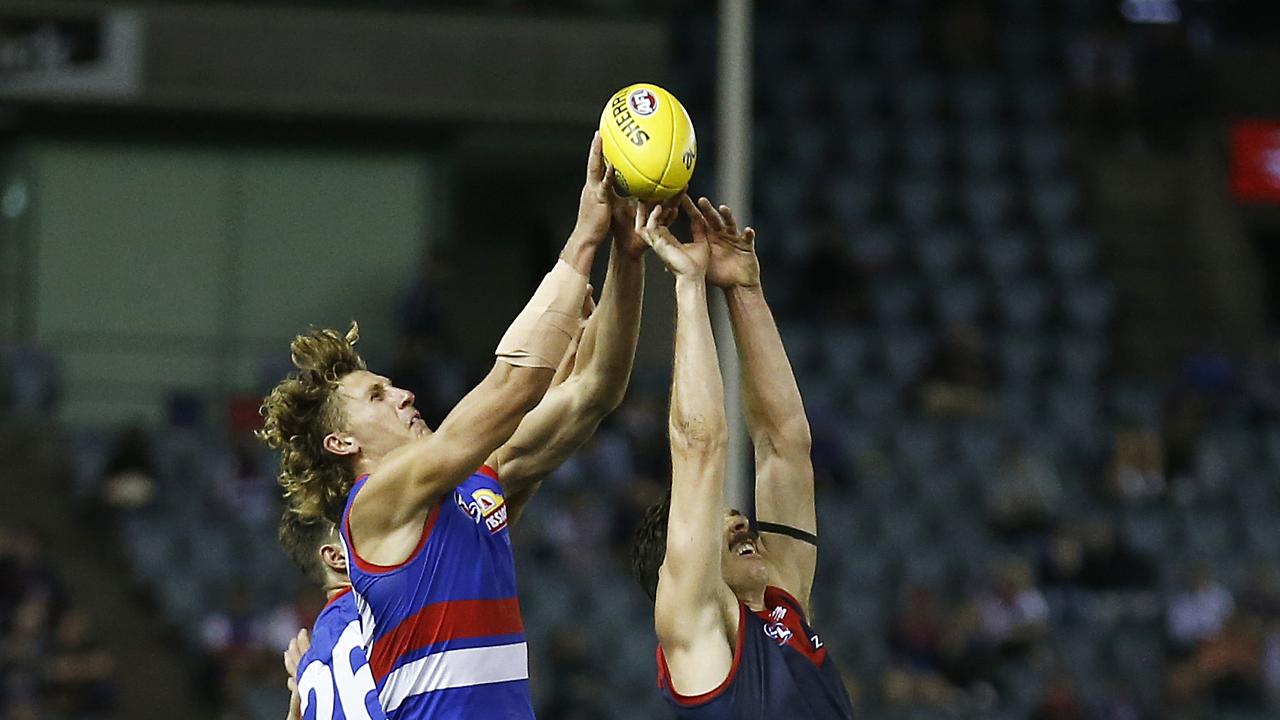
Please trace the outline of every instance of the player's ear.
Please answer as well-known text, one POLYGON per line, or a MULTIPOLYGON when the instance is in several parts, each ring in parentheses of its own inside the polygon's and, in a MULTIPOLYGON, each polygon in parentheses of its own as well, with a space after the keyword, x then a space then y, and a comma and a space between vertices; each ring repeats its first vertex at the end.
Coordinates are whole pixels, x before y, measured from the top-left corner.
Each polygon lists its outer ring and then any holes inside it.
POLYGON ((321 546, 319 550, 321 559, 325 566, 344 575, 348 573, 348 567, 346 558, 341 547, 335 544, 329 543, 321 546))
POLYGON ((334 432, 325 436, 322 442, 322 446, 325 451, 339 456, 354 455, 359 451, 359 443, 350 435, 346 433, 340 433, 334 432))

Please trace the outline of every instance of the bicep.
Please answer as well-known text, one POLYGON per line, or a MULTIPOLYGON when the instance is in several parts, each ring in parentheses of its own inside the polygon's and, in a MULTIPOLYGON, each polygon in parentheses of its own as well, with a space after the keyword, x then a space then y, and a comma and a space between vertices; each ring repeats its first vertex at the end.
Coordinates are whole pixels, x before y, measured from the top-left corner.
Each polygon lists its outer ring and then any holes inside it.
POLYGON ((693 600, 675 585, 676 581, 664 570, 660 571, 655 608, 655 631, 664 654, 674 689, 682 695, 698 695, 720 686, 732 668, 738 620, 738 601, 723 580, 717 581, 714 592, 697 594, 693 600))
POLYGON ((511 497, 520 494, 533 483, 558 467, 589 438, 598 426, 602 416, 587 401, 589 393, 585 383, 573 378, 552 388, 537 406, 524 417, 510 439, 495 451, 490 463, 496 468, 506 493, 511 497))
MULTIPOLYGON (((758 459, 756 490, 756 518, 758 522, 781 525, 812 536, 817 536, 817 528, 812 464, 807 454, 792 458, 776 455, 758 459)), ((817 564, 817 547, 809 542, 774 532, 761 532, 773 580, 795 597, 807 610, 817 564)))

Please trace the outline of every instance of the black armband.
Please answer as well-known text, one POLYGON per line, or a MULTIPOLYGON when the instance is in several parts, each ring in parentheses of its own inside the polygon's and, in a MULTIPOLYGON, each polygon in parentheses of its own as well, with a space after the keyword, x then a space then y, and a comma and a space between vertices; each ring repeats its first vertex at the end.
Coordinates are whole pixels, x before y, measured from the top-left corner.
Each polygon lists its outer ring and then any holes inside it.
POLYGON ((755 527, 758 532, 766 532, 776 534, 784 535, 815 546, 819 543, 817 535, 789 526, 775 523, 765 522, 756 522, 755 527))

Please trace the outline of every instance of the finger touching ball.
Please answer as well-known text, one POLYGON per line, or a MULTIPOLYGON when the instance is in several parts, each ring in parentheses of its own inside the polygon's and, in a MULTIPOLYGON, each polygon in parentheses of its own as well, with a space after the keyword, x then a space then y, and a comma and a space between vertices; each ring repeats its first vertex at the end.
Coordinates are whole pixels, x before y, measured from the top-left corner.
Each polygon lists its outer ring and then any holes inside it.
POLYGON ((641 83, 625 87, 613 94, 602 112, 600 126, 604 157, 614 166, 616 181, 621 191, 643 200, 664 200, 673 196, 688 184, 696 165, 697 149, 695 132, 687 111, 673 95, 657 85, 641 83))

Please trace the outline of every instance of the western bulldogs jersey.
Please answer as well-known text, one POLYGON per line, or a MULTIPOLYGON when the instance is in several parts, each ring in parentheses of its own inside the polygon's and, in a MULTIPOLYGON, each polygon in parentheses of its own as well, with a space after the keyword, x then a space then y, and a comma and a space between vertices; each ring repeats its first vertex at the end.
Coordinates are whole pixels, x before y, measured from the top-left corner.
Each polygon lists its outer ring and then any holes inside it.
POLYGON ((674 691, 661 646, 657 652, 660 688, 679 720, 853 720, 852 707, 840 673, 819 636, 810 629, 798 602, 788 592, 770 586, 765 593, 765 610, 755 612, 739 603, 739 627, 732 667, 725 681, 716 689, 697 696, 683 696, 674 691))
POLYGON ((383 708, 390 720, 430 719, 435 720, 532 720, 526 641, 518 602, 513 558, 507 526, 507 506, 495 472, 484 466, 447 494, 428 512, 417 547, 405 561, 395 566, 379 566, 362 559, 350 531, 349 509, 368 478, 360 477, 351 490, 342 518, 341 535, 346 548, 356 604, 360 612, 368 656, 383 708))
POLYGON ((360 615, 349 587, 329 600, 316 620, 311 633, 312 645, 299 663, 297 680, 303 720, 385 720, 386 716, 381 709, 372 674, 364 651, 360 615))

